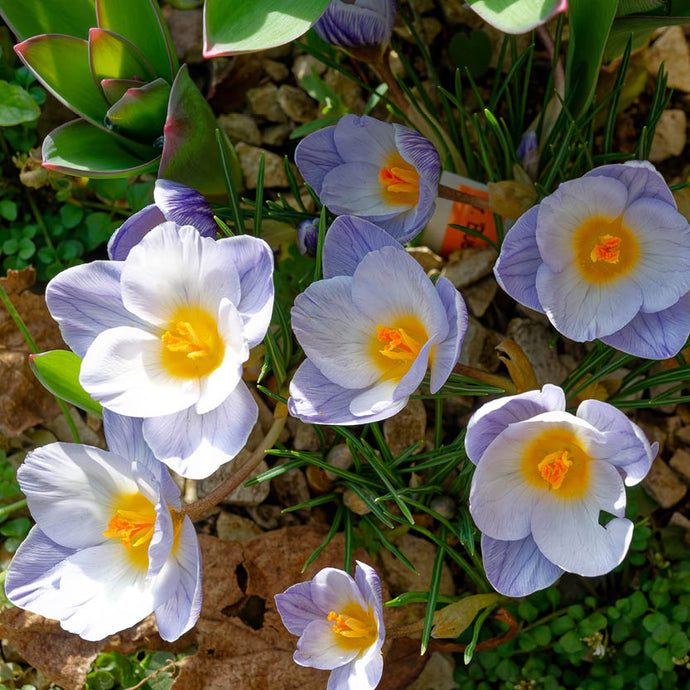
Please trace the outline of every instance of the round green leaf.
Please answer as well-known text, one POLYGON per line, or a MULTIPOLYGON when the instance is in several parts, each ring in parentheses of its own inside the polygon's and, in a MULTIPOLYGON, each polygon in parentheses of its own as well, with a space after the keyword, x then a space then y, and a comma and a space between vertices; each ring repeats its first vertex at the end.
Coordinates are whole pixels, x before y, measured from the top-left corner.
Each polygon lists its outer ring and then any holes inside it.
POLYGON ((40 109, 36 102, 26 90, 17 85, 11 84, 4 80, 0 80, 0 126, 13 126, 25 122, 35 121, 40 116, 40 109))

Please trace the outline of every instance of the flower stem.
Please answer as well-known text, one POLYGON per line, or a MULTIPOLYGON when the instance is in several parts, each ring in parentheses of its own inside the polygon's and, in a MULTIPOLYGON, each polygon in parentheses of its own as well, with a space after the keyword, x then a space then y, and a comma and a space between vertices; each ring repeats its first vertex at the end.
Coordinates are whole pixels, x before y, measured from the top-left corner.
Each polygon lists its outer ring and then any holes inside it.
POLYGON ((236 470, 230 477, 213 491, 203 498, 187 506, 183 506, 182 512, 193 520, 197 520, 201 518, 247 479, 259 464, 264 457, 265 451, 271 448, 279 438, 287 419, 287 410, 279 410, 280 404, 276 410, 276 415, 283 415, 275 417, 272 425, 262 441, 247 460, 241 465, 236 470))
POLYGON ((13 503, 6 505, 0 507, 0 518, 4 518, 4 517, 9 515, 15 511, 20 509, 26 506, 27 502, 25 498, 17 501, 13 503))
POLYGON ((438 197, 469 205, 484 210, 491 210, 488 199, 483 199, 454 188, 439 184, 438 187, 438 197))

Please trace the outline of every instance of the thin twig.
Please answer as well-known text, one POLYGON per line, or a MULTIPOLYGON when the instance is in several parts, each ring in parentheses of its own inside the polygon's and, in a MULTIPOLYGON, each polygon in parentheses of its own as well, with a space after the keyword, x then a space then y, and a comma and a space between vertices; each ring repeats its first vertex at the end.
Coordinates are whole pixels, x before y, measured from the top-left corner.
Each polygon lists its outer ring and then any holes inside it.
POLYGON ((286 423, 287 415, 274 419, 271 427, 262 441, 252 454, 229 478, 213 491, 203 498, 190 505, 183 507, 182 512, 193 520, 198 520, 214 507, 247 479, 259 464, 264 457, 266 450, 271 449, 278 439, 286 423))
POLYGON ((476 196, 445 185, 439 184, 438 187, 438 197, 461 203, 485 210, 490 210, 489 200, 481 198, 476 196))
POLYGON ((136 690, 141 687, 150 680, 151 680, 158 676, 162 672, 170 669, 175 667, 181 662, 177 660, 173 660, 167 664, 157 669, 147 676, 137 684, 126 689, 127 690, 136 690))

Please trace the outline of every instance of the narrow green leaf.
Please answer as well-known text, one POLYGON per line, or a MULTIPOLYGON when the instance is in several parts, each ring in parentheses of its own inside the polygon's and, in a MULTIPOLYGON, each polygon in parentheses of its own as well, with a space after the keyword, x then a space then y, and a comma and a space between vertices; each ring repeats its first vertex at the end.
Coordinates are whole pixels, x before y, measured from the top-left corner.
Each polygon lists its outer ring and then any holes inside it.
POLYGON ((79 382, 79 376, 81 361, 79 357, 71 351, 63 350, 56 350, 30 356, 30 365, 33 372, 42 385, 54 395, 98 417, 102 417, 102 407, 83 388, 79 382))
MULTIPOLYGON (((435 615, 435 610, 440 584, 445 553, 445 548, 439 547, 437 551, 433 567, 432 572, 422 634, 420 653, 423 655, 427 650, 435 615)), ((440 530, 440 540, 445 543, 446 535, 445 527, 442 526, 440 530)))
POLYGON ((90 69, 88 43, 84 40, 64 35, 41 35, 27 40, 15 46, 15 50, 27 67, 33 72, 44 87, 66 106, 98 127, 104 128, 103 120, 106 110, 106 102, 93 80, 90 69))
POLYGON ((162 135, 167 113, 167 106, 171 89, 169 84, 164 80, 160 78, 137 88, 131 88, 107 112, 107 121, 110 128, 115 132, 149 145, 162 135))
POLYGON ((25 122, 30 122, 36 120, 40 114, 40 108, 30 94, 21 87, 15 84, 10 84, 6 81, 0 79, 0 126, 13 126, 25 122))
POLYGON ((167 27, 155 0, 96 0, 96 11, 99 27, 119 34, 141 49, 153 66, 158 76, 172 82, 178 70, 178 64, 167 27))
POLYGON ((566 68, 565 102, 570 112, 576 120, 583 114, 592 101, 596 86, 606 44, 615 15, 618 0, 579 0, 569 5, 569 38, 566 68))
POLYGON ((250 2, 241 2, 229 0, 206 0, 204 15, 204 57, 209 58, 218 56, 266 49, 287 43, 304 34, 326 9, 330 0, 254 0, 250 2))
POLYGON ((116 137, 82 120, 75 120, 59 127, 46 136, 42 147, 44 167, 74 175, 81 175, 89 177, 128 177, 145 172, 155 171, 158 166, 159 159, 155 149, 131 142, 128 146, 131 150, 125 149, 116 137), (149 155, 136 155, 140 153, 149 155))
POLYGON ((94 8, 94 0, 40 0, 0 0, 0 13, 20 41, 41 34, 65 34, 86 39, 90 28, 96 25, 96 16, 94 8))
POLYGON ((623 53, 629 40, 632 40, 632 51, 637 50, 643 47, 656 29, 668 26, 690 24, 690 18, 686 16, 646 16, 644 17, 623 17, 615 20, 606 44, 605 53, 607 61, 613 60, 623 53))

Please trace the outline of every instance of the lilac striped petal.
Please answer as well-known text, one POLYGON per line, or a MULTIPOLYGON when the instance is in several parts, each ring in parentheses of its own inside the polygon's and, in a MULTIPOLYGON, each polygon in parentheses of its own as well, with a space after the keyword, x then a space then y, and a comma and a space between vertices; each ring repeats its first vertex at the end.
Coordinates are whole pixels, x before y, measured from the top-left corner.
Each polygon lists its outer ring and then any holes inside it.
POLYGON ((585 420, 597 429, 605 434, 611 453, 607 461, 624 472, 626 485, 631 486, 640 482, 647 474, 658 451, 658 443, 651 446, 641 429, 627 418, 624 413, 611 405, 591 399, 580 404, 577 411, 577 416, 585 420))
POLYGON ((352 114, 347 114, 341 118, 335 127, 333 137, 337 152, 345 162, 354 162, 367 163, 376 167, 377 176, 381 167, 383 167, 390 155, 396 152, 395 136, 393 126, 377 119, 366 115, 359 117, 352 114))
POLYGON ((202 237, 216 238, 218 227, 214 219, 214 215, 204 196, 191 187, 171 180, 157 178, 154 189, 154 201, 164 214, 166 220, 171 221, 180 226, 189 225, 194 226, 202 237))
POLYGON ((684 346, 690 335, 690 292, 675 304, 667 309, 652 314, 640 312, 628 323, 618 331, 607 336, 599 337, 601 341, 624 352, 649 359, 665 359, 675 356, 684 346))
POLYGON ((311 621, 306 627, 298 641, 297 648, 292 658, 298 665, 311 667, 323 670, 333 670, 354 659, 360 651, 356 649, 344 649, 341 643, 342 638, 333 631, 333 624, 324 618, 311 621))
POLYGON ((355 425, 366 424, 388 418, 403 409, 408 401, 407 397, 393 401, 387 406, 374 413, 358 416, 352 413, 350 407, 353 399, 363 392, 358 389, 346 389, 334 383, 324 376, 310 360, 305 360, 297 370, 290 384, 290 397, 288 401, 288 408, 291 415, 306 422, 321 424, 355 425))
POLYGON ((328 613, 321 610, 313 601, 311 597, 311 581, 296 584, 288 588, 285 592, 277 594, 274 597, 277 609, 285 626, 290 633, 296 635, 302 635, 307 625, 314 620, 324 618, 328 613))
POLYGON ((335 125, 316 131, 303 139, 296 148, 294 156, 295 162, 306 183, 310 185, 318 195, 321 195, 323 180, 326 174, 335 167, 342 164, 344 160, 337 151, 334 139, 335 125))
POLYGON ((326 690, 374 690, 379 683, 383 672, 383 655, 373 647, 371 652, 367 654, 333 670, 330 675, 326 690))
POLYGON ((535 206, 522 215, 509 231, 503 242, 500 255, 494 266, 494 274, 499 284, 505 292, 522 304, 530 308, 543 313, 543 309, 536 288, 536 275, 542 260, 536 240, 537 221, 539 213, 539 207, 535 206))
POLYGON ((173 414, 145 419, 143 425, 144 437, 158 459, 182 476, 199 479, 209 476, 222 464, 233 458, 244 446, 258 416, 258 408, 245 384, 241 381, 221 405, 202 415, 197 414, 192 407, 173 414))
POLYGON ((548 411, 564 411, 566 406, 565 396, 562 389, 550 384, 546 384, 541 391, 532 391, 512 396, 506 396, 485 404, 473 415, 468 424, 465 440, 465 446, 468 457, 474 464, 479 463, 482 456, 492 441, 511 424, 525 420, 548 411))
POLYGON ((158 629, 162 638, 167 641, 174 641, 194 626, 200 614, 202 574, 201 569, 201 553, 195 529, 189 517, 184 517, 175 548, 166 566, 177 571, 177 586, 170 596, 161 604, 154 609, 158 629))
POLYGON ((346 48, 362 46, 384 46, 390 41, 396 12, 396 0, 356 0, 352 3, 347 3, 340 0, 332 0, 324 13, 313 27, 317 34, 325 41, 339 47, 346 48))
POLYGON ((147 468, 151 469, 159 464, 148 445, 144 440, 142 428, 143 418, 128 417, 117 414, 104 408, 103 413, 103 428, 109 451, 124 458, 134 460, 147 468))
POLYGON ((616 164, 601 166, 587 173, 584 177, 607 177, 615 179, 623 183, 628 191, 628 206, 640 198, 653 198, 664 202, 676 209, 676 203, 672 193, 661 175, 652 164, 646 161, 629 161, 623 164, 616 164))
POLYGON ((328 230, 324 241, 322 254, 323 260, 323 278, 327 279, 338 275, 349 276, 353 275, 358 265, 368 253, 386 247, 397 247, 400 245, 390 234, 374 223, 352 215, 343 215, 336 218, 328 230))
POLYGON ((432 394, 437 392, 446 382, 459 358, 463 341, 468 325, 468 314, 463 298, 450 281, 444 277, 440 277, 435 284, 436 290, 446 310, 449 328, 446 338, 435 346, 431 367, 430 389, 432 394))
POLYGON ((107 246, 108 255, 111 260, 124 261, 133 247, 140 242, 149 231, 158 225, 166 221, 165 215, 156 205, 152 204, 139 211, 126 220, 111 236, 107 246))
POLYGON ((395 144, 403 159, 413 165, 420 177, 420 182, 424 182, 428 187, 436 192, 440 178, 441 170, 439 154, 433 144, 425 137, 411 128, 398 124, 394 124, 395 144))
POLYGON ((501 594, 511 597, 522 597, 550 586, 565 572, 550 561, 540 552, 531 535, 520 540, 508 541, 494 539, 482 534, 481 543, 482 557, 486 574, 492 586, 501 594))
POLYGON ((91 263, 73 267, 59 274, 49 282, 46 288, 46 302, 53 318, 58 322, 63 339, 78 356, 83 358, 88 348, 99 333, 108 328, 133 325, 138 328, 146 328, 147 324, 125 308, 122 301, 120 282, 123 263, 107 261, 96 261, 91 263))

